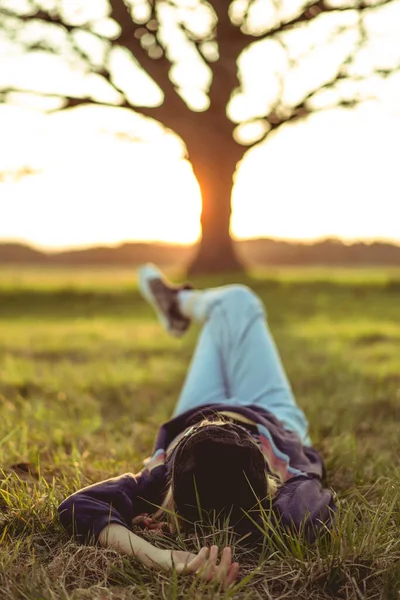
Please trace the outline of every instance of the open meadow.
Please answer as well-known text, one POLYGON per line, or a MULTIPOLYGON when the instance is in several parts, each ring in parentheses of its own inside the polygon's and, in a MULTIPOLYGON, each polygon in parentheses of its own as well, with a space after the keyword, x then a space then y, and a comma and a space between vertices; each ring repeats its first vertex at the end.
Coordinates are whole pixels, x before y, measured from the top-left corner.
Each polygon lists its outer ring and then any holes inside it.
MULTIPOLYGON (((143 459, 149 455, 158 425, 169 417, 180 390, 196 338, 195 328, 181 342, 170 338, 161 330, 151 310, 137 294, 134 272, 126 270, 52 270, 19 267, 0 269, 0 545, 0 600, 100 599, 104 600, 220 598, 321 600, 330 598, 400 600, 400 270, 373 270, 271 269, 240 280, 254 288, 266 304, 269 322, 299 403, 309 417, 312 441, 325 458, 329 485, 337 492, 339 505, 337 533, 309 548, 300 542, 271 549, 258 558, 240 553, 242 579, 227 592, 189 578, 178 578, 140 567, 134 560, 118 557, 113 551, 81 546, 69 540, 55 518, 58 502, 80 487, 128 471, 140 471, 143 459)), ((197 281, 201 287, 233 281, 227 277, 197 281)), ((191 549, 197 540, 189 539, 186 546, 191 549)))

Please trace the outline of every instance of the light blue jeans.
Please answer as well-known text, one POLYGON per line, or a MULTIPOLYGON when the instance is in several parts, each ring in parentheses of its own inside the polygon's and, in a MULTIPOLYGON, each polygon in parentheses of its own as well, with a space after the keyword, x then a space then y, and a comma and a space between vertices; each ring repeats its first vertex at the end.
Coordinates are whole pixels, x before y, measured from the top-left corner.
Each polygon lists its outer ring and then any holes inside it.
POLYGON ((308 424, 303 412, 297 405, 272 336, 267 324, 264 306, 256 294, 247 287, 240 285, 232 285, 201 292, 192 292, 197 295, 197 319, 195 309, 191 316, 204 324, 181 394, 174 412, 174 416, 193 408, 214 403, 225 403, 229 406, 238 405, 244 406, 253 405, 263 407, 269 411, 284 424, 285 429, 296 431, 304 445, 312 445, 308 433, 308 424))

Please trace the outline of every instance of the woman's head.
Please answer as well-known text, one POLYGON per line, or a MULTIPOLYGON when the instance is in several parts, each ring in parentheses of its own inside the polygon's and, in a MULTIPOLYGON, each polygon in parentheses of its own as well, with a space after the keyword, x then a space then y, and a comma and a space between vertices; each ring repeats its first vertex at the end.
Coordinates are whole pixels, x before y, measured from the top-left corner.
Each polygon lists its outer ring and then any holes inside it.
POLYGON ((210 513, 221 521, 229 517, 229 523, 233 524, 243 517, 243 511, 249 511, 268 494, 268 480, 266 476, 264 457, 251 435, 245 428, 228 421, 210 421, 206 420, 189 430, 179 443, 174 454, 172 473, 171 490, 176 512, 186 521, 195 522, 210 513))

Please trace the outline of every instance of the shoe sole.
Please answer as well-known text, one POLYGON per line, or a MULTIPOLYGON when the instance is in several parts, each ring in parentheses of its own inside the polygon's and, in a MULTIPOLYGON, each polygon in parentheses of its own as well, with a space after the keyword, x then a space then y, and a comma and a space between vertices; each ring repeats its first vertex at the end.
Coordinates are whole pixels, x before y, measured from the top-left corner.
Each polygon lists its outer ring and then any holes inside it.
POLYGON ((166 331, 171 335, 178 338, 182 336, 185 333, 171 328, 170 323, 168 319, 159 305, 156 298, 148 285, 149 279, 159 279, 163 280, 163 275, 154 265, 146 265, 138 269, 138 288, 144 298, 154 309, 161 324, 166 331))

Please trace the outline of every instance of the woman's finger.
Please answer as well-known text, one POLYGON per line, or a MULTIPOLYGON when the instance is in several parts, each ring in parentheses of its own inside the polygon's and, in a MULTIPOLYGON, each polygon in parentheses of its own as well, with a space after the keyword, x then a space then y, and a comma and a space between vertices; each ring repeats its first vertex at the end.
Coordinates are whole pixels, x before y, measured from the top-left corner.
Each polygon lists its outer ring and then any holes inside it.
POLYGON ((227 576, 232 563, 232 551, 230 547, 225 547, 222 553, 221 561, 219 565, 215 571, 213 580, 223 584, 227 576))
POLYGON ((227 590, 235 581, 238 578, 240 566, 238 562, 235 562, 230 566, 229 571, 223 584, 224 589, 227 590))
POLYGON ((186 564, 185 571, 187 573, 195 573, 199 572, 203 568, 206 563, 209 553, 208 547, 203 547, 195 557, 191 561, 186 564))
POLYGON ((148 517, 148 513, 144 513, 137 516, 132 519, 132 524, 135 525, 143 523, 146 518, 148 517))
POLYGON ((153 522, 153 521, 147 525, 147 528, 150 530, 160 530, 166 527, 167 527, 168 524, 165 522, 153 522))
POLYGON ((204 570, 200 574, 202 578, 206 581, 210 581, 213 579, 216 568, 218 557, 218 546, 211 546, 209 557, 205 565, 204 570))

